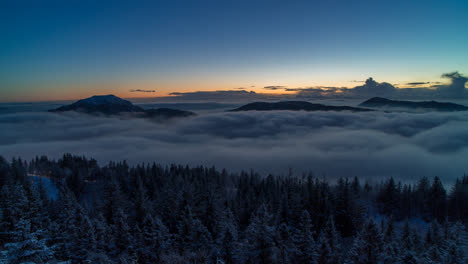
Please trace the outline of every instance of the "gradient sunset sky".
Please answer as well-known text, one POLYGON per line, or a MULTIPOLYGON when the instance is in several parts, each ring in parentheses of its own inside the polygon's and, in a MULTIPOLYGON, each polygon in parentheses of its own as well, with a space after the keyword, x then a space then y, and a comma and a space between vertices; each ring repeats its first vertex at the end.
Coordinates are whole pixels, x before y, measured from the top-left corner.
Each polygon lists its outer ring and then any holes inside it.
POLYGON ((410 82, 442 82, 441 73, 456 71, 468 75, 468 0, 418 1, 366 1, 334 0, 312 1, 184 1, 2 1, 0 9, 0 101, 29 101, 75 99, 98 94, 113 94, 124 97, 164 96, 172 92, 236 89, 240 87, 258 92, 269 92, 263 86, 278 85, 293 87, 328 86, 351 87, 371 76, 376 80, 399 84, 410 82), (136 89, 157 91, 153 93, 129 92, 136 89))

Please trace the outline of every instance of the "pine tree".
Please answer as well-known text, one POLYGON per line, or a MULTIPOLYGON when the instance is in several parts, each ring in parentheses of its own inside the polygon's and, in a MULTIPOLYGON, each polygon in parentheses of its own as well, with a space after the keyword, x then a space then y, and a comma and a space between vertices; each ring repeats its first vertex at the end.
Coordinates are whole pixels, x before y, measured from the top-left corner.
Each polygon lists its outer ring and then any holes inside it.
POLYGON ((398 245, 395 240, 395 232, 394 223, 392 218, 390 218, 387 222, 383 239, 384 241, 383 251, 382 255, 382 259, 383 263, 388 264, 397 263, 400 258, 400 249, 398 245))
POLYGON ((468 249, 468 234, 466 230, 464 225, 458 222, 452 225, 448 231, 447 243, 447 247, 446 258, 445 263, 450 263, 457 264, 466 263, 468 259, 465 253, 468 249))
POLYGON ((282 223, 277 229, 277 245, 279 254, 278 258, 278 262, 281 263, 290 263, 292 260, 297 251, 294 244, 293 237, 289 228, 285 223, 282 223))
POLYGON ((297 177, 291 174, 285 177, 271 175, 265 178, 252 171, 238 175, 203 167, 142 165, 131 168, 124 162, 111 162, 101 169, 95 161, 67 154, 57 162, 43 157, 34 159, 29 166, 20 159, 13 159, 11 165, 0 157, 0 262, 15 263, 33 262, 38 263, 68 262, 73 263, 318 263, 322 264, 351 263, 406 263, 410 264, 467 263, 468 236, 463 224, 448 221, 466 219, 465 197, 468 175, 457 181, 448 198, 440 179, 436 178, 431 184, 425 177, 414 187, 410 185, 403 186, 390 179, 374 186, 368 182, 362 189, 357 178, 350 182, 344 177, 335 186, 310 176, 297 177), (51 199, 40 181, 30 181, 25 171, 51 176, 60 190, 57 198, 51 199), (417 217, 432 222, 424 233, 424 225, 406 222, 401 231, 393 221, 402 217, 417 217), (362 224, 363 219, 374 213, 374 207, 394 217, 383 219, 380 229, 371 219, 362 224), (368 209, 364 212, 362 204, 366 204, 368 209))
POLYGON ((466 222, 468 219, 468 203, 465 202, 468 200, 468 175, 466 175, 460 180, 458 178, 452 189, 449 196, 449 214, 450 218, 456 221, 462 221, 466 222))
POLYGON ((405 251, 409 251, 414 250, 414 244, 411 236, 411 232, 408 219, 407 221, 406 219, 401 235, 400 241, 401 245, 401 248, 405 251))
POLYGON ((330 247, 330 244, 327 238, 327 236, 325 232, 321 232, 318 237, 317 249, 317 253, 318 257, 317 262, 319 264, 329 264, 329 263, 332 258, 334 253, 330 247))
POLYGON ((11 170, 10 166, 6 160, 0 155, 0 191, 4 185, 7 184, 11 184, 12 178, 11 173, 10 175, 11 170))
POLYGON ((271 215, 264 204, 262 204, 253 215, 245 234, 247 239, 246 243, 248 246, 248 252, 249 258, 253 262, 264 264, 269 263, 275 262, 277 259, 277 251, 274 240, 275 229, 272 222, 273 220, 271 215))
POLYGON ((349 255, 348 263, 356 263, 377 264, 382 259, 383 243, 382 234, 373 220, 369 220, 365 225, 362 231, 358 235, 355 240, 349 255))
POLYGON ((115 252, 115 245, 113 237, 110 228, 107 224, 106 220, 105 220, 103 215, 99 212, 96 217, 93 218, 93 224, 95 232, 96 248, 96 253, 94 257, 100 259, 98 258, 104 259, 101 261, 105 261, 107 255, 111 252, 115 252))
POLYGON ((415 199, 416 201, 416 206, 418 213, 418 215, 422 216, 424 220, 430 220, 429 203, 430 203, 429 198, 430 183, 428 177, 424 177, 419 180, 419 181, 416 187, 415 199))
POLYGON ((144 219, 142 224, 141 233, 141 238, 140 245, 138 249, 140 257, 139 260, 148 263, 156 263, 160 261, 160 257, 163 252, 169 250, 170 244, 170 236, 168 230, 162 222, 159 217, 154 218, 148 214, 144 219))
POLYGON ((447 201, 446 192, 439 178, 435 177, 432 185, 429 191, 429 195, 428 200, 429 198, 430 213, 432 217, 436 219, 440 222, 442 222, 445 220, 447 213, 447 201))
POLYGON ((300 224, 296 234, 295 241, 297 249, 297 253, 296 260, 297 263, 312 264, 317 264, 318 255, 315 241, 313 235, 313 226, 310 217, 310 215, 307 210, 303 210, 302 212, 300 224))
POLYGON ((341 259, 340 236, 335 227, 334 220, 333 216, 330 216, 326 224, 325 229, 325 233, 326 243, 327 243, 331 253, 327 263, 332 264, 337 264, 341 262, 341 259))
POLYGON ((76 222, 72 237, 73 241, 73 245, 71 249, 70 247, 69 254, 70 258, 74 261, 84 263, 89 262, 89 256, 95 253, 97 249, 97 243, 95 235, 95 230, 92 222, 89 217, 85 211, 81 206, 77 206, 75 212, 76 222))
POLYGON ((391 178, 383 185, 382 189, 378 195, 377 199, 378 201, 381 205, 381 212, 388 216, 399 217, 400 215, 399 208, 400 198, 400 194, 396 184, 393 178, 391 178))
POLYGON ((15 242, 25 237, 30 231, 30 222, 28 210, 29 203, 24 187, 18 184, 12 185, 4 185, 0 193, 0 201, 2 221, 1 222, 1 240, 3 243, 8 242, 15 242))
POLYGON ((2 227, 2 245, 6 248, 8 258, 11 263, 21 263, 26 262, 45 263, 53 258, 53 250, 47 244, 47 230, 43 229, 41 216, 38 212, 36 201, 30 201, 25 190, 22 185, 17 184, 13 185, 4 185, 0 193, 2 210, 1 229, 2 227))
POLYGON ((221 218, 217 224, 218 228, 217 229, 219 234, 217 240, 217 244, 219 253, 218 254, 224 263, 228 264, 235 263, 237 256, 240 252, 237 251, 238 245, 238 232, 234 217, 231 210, 227 207, 224 211, 221 218))
POLYGON ((128 224, 128 217, 120 207, 117 212, 112 221, 114 225, 111 225, 112 232, 114 239, 117 254, 128 254, 126 253, 132 254, 134 249, 133 247, 134 245, 133 237, 130 228, 128 224))
POLYGON ((194 218, 191 210, 190 206, 186 206, 184 213, 181 218, 178 224, 178 230, 177 239, 179 251, 181 253, 187 252, 197 253, 193 255, 194 261, 200 261, 199 257, 204 258, 211 247, 212 244, 211 235, 208 230, 201 222, 199 219, 194 218))

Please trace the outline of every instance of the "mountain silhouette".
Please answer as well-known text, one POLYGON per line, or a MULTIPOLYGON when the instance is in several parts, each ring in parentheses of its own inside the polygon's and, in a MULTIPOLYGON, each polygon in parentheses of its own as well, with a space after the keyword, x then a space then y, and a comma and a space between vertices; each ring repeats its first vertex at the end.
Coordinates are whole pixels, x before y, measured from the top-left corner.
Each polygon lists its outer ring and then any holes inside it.
POLYGON ((48 111, 51 112, 65 112, 72 111, 89 114, 98 115, 114 115, 129 114, 137 117, 148 118, 165 119, 177 117, 185 117, 195 115, 193 112, 174 109, 167 108, 151 109, 144 109, 131 103, 131 102, 118 97, 114 95, 97 95, 84 99, 78 100, 77 102, 54 109, 48 111))
POLYGON ((424 109, 436 111, 446 111, 448 112, 453 111, 464 111, 468 110, 468 107, 463 105, 452 103, 441 102, 433 101, 423 101, 419 102, 409 101, 404 101, 392 100, 380 97, 374 97, 358 105, 363 107, 380 108, 397 108, 414 109, 412 110, 419 109, 424 109))
POLYGON ((113 95, 97 95, 88 98, 79 100, 75 103, 57 108, 58 109, 48 110, 51 112, 60 112, 73 111, 87 113, 98 113, 108 115, 113 115, 118 114, 124 112, 146 112, 143 108, 133 105, 130 101, 125 100, 113 95))
POLYGON ((273 111, 277 110, 306 111, 350 111, 357 112, 372 111, 374 110, 363 108, 354 107, 346 106, 332 106, 320 104, 316 104, 303 101, 282 101, 273 103, 265 102, 258 102, 250 103, 229 111, 273 111))

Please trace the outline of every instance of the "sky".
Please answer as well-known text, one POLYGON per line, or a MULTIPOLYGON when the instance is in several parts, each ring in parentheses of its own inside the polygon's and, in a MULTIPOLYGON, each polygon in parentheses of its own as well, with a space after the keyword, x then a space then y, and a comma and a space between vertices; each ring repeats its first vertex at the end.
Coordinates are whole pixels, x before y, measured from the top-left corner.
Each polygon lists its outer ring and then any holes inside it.
POLYGON ((467 1, 458 0, 430 1, 359 1, 339 0, 307 1, 221 1, 172 1, 3 1, 0 10, 0 102, 68 100, 86 97, 96 94, 115 94, 122 97, 145 97, 166 96, 174 92, 229 90, 239 88, 260 93, 277 93, 285 91, 267 90, 265 86, 309 87, 314 86, 352 87, 372 76, 375 80, 388 82, 397 86, 413 82, 447 82, 441 74, 457 71, 468 75, 468 36, 467 1))

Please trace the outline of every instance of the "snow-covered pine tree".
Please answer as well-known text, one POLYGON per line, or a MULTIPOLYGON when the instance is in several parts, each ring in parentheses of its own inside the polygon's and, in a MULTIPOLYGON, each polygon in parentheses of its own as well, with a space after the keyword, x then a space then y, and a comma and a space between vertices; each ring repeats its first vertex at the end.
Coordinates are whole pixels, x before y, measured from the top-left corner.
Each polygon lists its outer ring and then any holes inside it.
POLYGON ((245 243, 248 245, 247 251, 248 259, 252 262, 264 264, 271 263, 278 261, 277 256, 278 253, 275 244, 274 233, 275 235, 276 231, 273 225, 273 217, 268 211, 267 207, 263 203, 252 216, 250 223, 245 233, 246 241, 245 243))
POLYGON ((318 255, 317 251, 317 247, 313 235, 313 227, 310 216, 309 212, 307 210, 303 210, 301 216, 300 223, 295 235, 295 242, 297 250, 296 256, 296 260, 298 263, 311 264, 317 264, 318 255))

